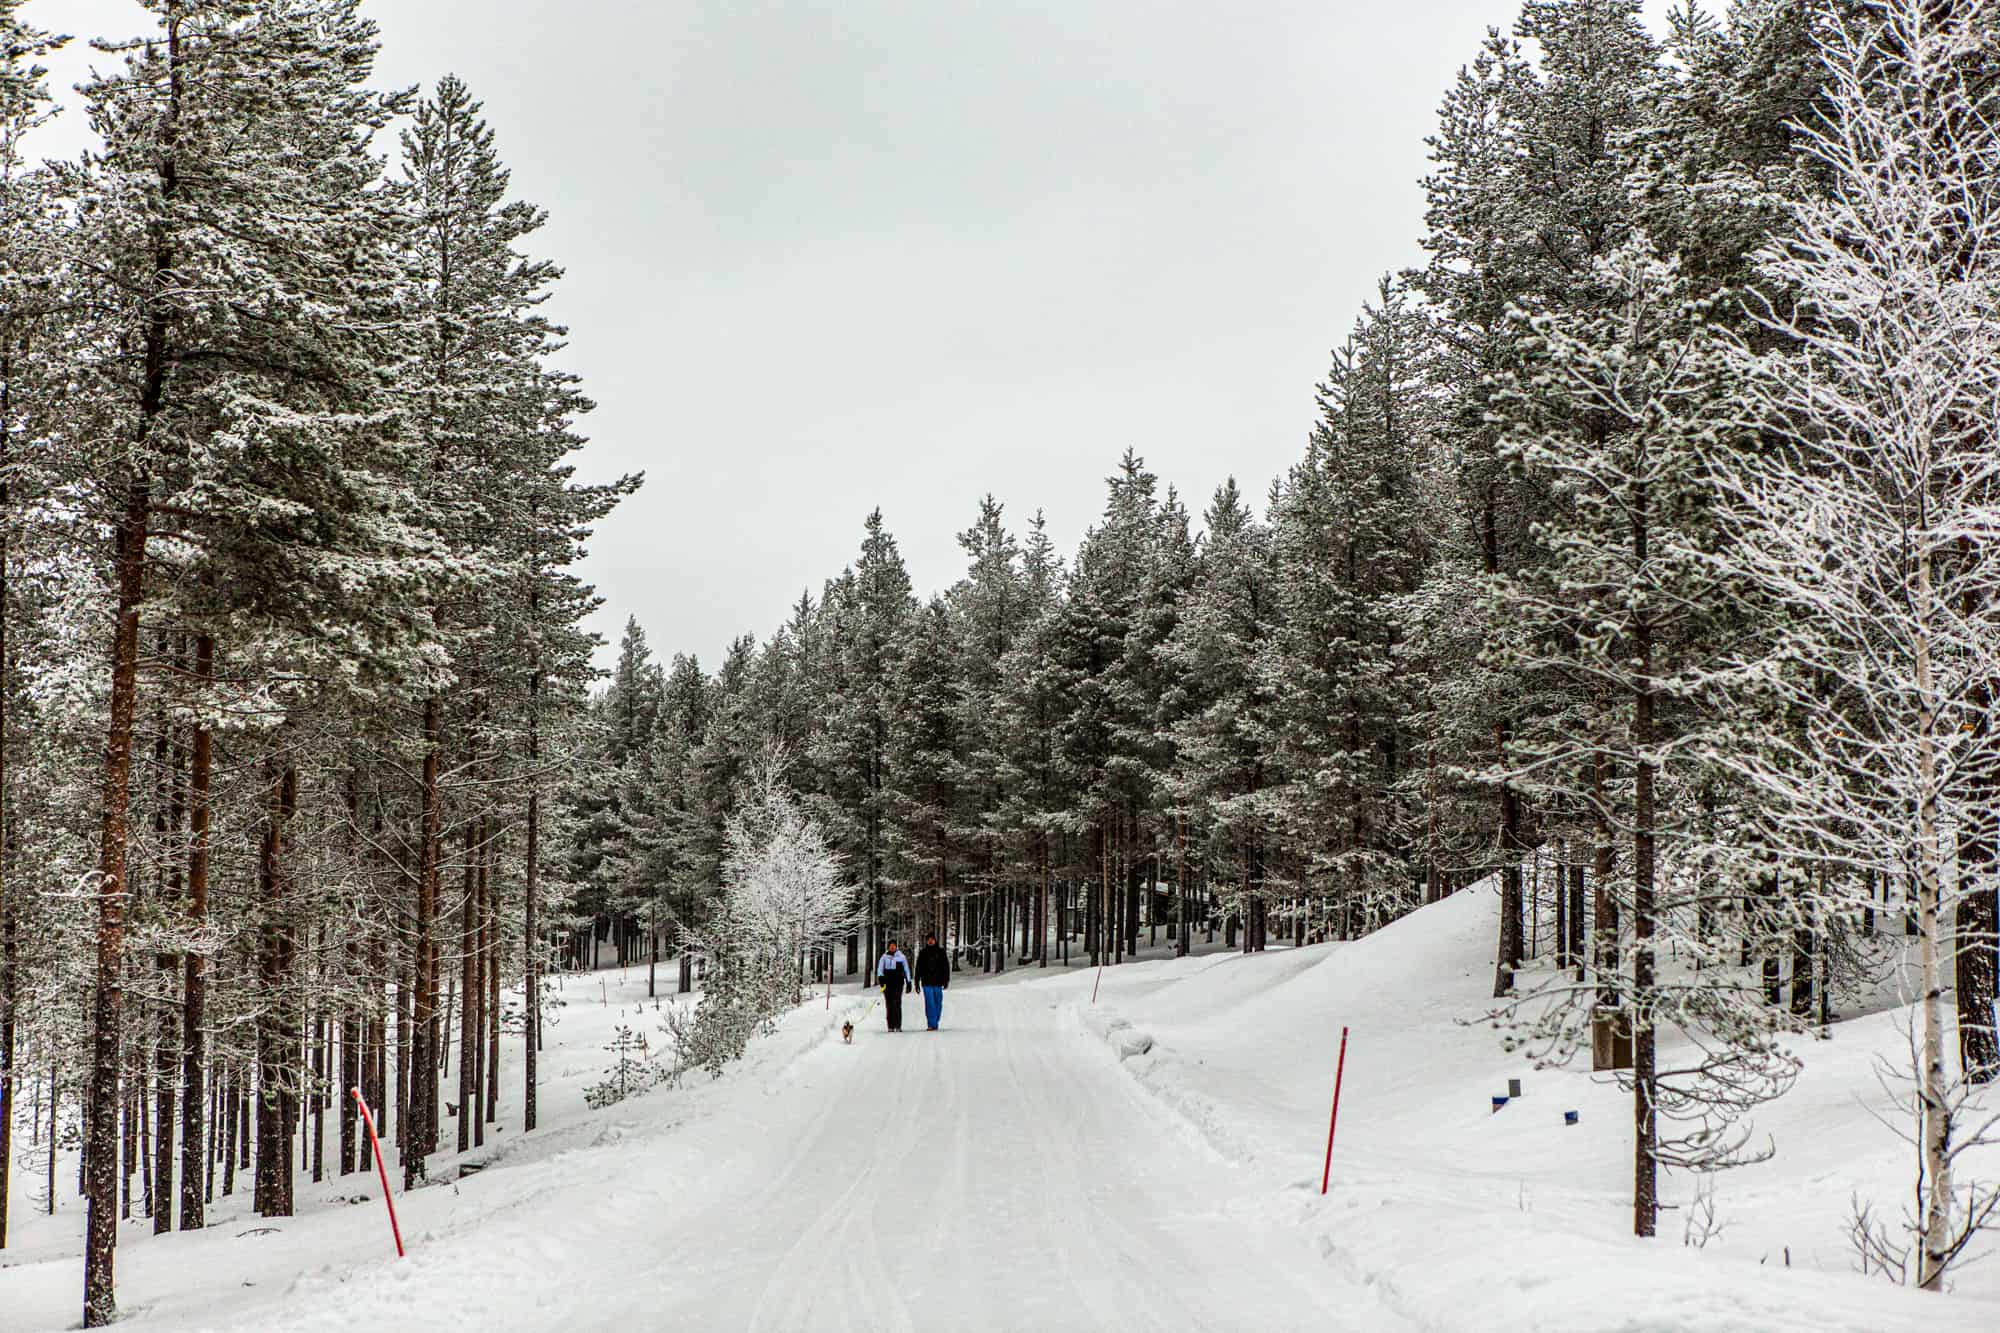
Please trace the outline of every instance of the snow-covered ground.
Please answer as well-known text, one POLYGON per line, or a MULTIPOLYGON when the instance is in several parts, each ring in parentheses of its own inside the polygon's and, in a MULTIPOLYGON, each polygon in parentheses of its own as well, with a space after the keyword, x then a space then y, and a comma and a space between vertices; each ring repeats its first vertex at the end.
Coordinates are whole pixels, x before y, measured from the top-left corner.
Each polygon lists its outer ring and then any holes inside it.
MULTIPOLYGON (((1903 1041, 1894 1011, 1838 1026, 1831 1041, 1810 1043, 1802 1083, 1758 1121, 1777 1140, 1776 1160, 1721 1177, 1715 1196, 1722 1232, 1699 1250, 1683 1243, 1683 1211, 1667 1211, 1655 1242, 1629 1239, 1630 1101, 1582 1073, 1532 1071, 1502 1053, 1492 1032, 1456 1021, 1482 1012, 1490 978, 1493 895, 1475 889, 1354 944, 1152 961, 1107 970, 1094 1007, 1088 970, 961 979, 948 996, 945 1032, 883 1033, 878 1006, 850 988, 797 1010, 728 1075, 589 1112, 581 1093, 614 1058, 600 1048, 618 1022, 656 1029, 641 971, 571 980, 546 1056, 545 1128, 522 1138, 512 1089, 483 1171, 399 1199, 410 1258, 394 1259, 372 1177, 302 1187, 302 1216, 267 1225, 232 1207, 201 1235, 154 1238, 136 1221, 120 1240, 120 1296, 133 1329, 488 1328, 918 1329, 1934 1330, 2000 1328, 2000 1271, 1974 1263, 1948 1298, 1919 1295, 1853 1274, 1844 1237, 1851 1193, 1875 1197, 1893 1213, 1908 1190, 1909 1152, 1865 1109, 1881 1101, 1870 1057, 1903 1041), (1352 1028, 1331 1193, 1317 1194, 1334 1057, 1340 1026, 1352 1028), (1495 1116, 1488 1097, 1521 1076, 1525 1095, 1495 1116), (854 1046, 839 1043, 839 1020, 858 1020, 854 1046)), ((81 1208, 67 1202, 56 1218, 29 1222, 0 1269, 0 1329, 76 1326, 81 1208)), ((1686 1204, 1693 1182, 1669 1176, 1666 1202, 1686 1204)))
MULTIPOLYGON (((1666 1173, 1659 1236, 1649 1243, 1630 1238, 1632 1099, 1583 1071, 1536 1071, 1503 1052, 1495 1033, 1474 1019, 1490 1005, 1496 895, 1479 888, 1427 908, 1362 941, 1270 955, 1142 965, 1107 974, 1102 1000, 1084 1022, 1112 1039, 1106 1049, 1150 1047, 1124 1067, 1263 1187, 1271 1214, 1311 1233, 1331 1270, 1374 1286, 1389 1309, 1418 1327, 1573 1330, 1993 1329, 2000 1325, 2000 1266, 1973 1258, 1944 1299, 1901 1290, 1855 1273, 1846 1233, 1855 1194, 1894 1218, 1909 1195, 1915 1154, 1870 1112, 1898 1119, 1877 1079, 1875 1059, 1904 1050, 1908 1012, 1898 1007, 1834 1027, 1829 1040, 1802 1043, 1805 1070, 1795 1089, 1755 1117, 1778 1151, 1772 1161, 1711 1177, 1718 1233, 1697 1249, 1685 1234, 1695 1178, 1666 1173), (1317 1198, 1338 1032, 1351 1028, 1330 1194, 1317 1198), (1520 1077, 1524 1095, 1495 1115, 1490 1098, 1520 1077)), ((2000 1153, 1971 1162, 1988 1181, 2000 1176, 2000 1153)))

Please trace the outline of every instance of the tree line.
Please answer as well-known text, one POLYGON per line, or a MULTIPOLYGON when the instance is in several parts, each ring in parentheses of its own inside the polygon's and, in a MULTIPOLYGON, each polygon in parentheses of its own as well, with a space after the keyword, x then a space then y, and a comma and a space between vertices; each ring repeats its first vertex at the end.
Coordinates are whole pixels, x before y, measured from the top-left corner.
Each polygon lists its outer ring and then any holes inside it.
POLYGON ((882 514, 868 516, 858 555, 763 640, 740 638, 712 671, 683 654, 657 662, 635 622, 598 700, 595 761, 571 788, 572 955, 608 936, 622 958, 654 957, 706 918, 742 775, 767 751, 825 826, 861 894, 859 927, 819 965, 863 974, 885 940, 935 928, 993 968, 1068 957, 1119 963, 1160 938, 1185 953, 1197 932, 1240 947, 1362 934, 1490 874, 1499 884, 1492 1018, 1510 1044, 1550 1064, 1590 1054, 1633 1093, 1633 1230, 1654 1234, 1660 1165, 1706 1171, 1760 1157, 1750 1112, 1791 1085, 1804 1036, 1911 950, 1917 1018, 1908 1077, 1924 1165, 1906 1228, 1869 1232, 1870 1266, 1931 1288, 1993 1212, 1993 1192, 1952 1172, 1981 1135, 1969 1110, 1994 1074, 1996 523, 2000 238, 1992 231, 1996 39, 1991 9, 1966 0, 1680 5, 1656 34, 1634 0, 1527 0, 1510 30, 1491 30, 1445 94, 1430 148, 1423 264, 1386 278, 1332 358, 1303 457, 1259 496, 1225 480, 1197 516, 1129 450, 1110 476, 1102 514, 1066 559, 1036 518, 1017 526, 987 497, 959 535, 966 572, 941 593, 917 593, 882 514), (1661 1034, 1694 1055, 1660 1062, 1661 1034))
POLYGON ((540 310, 560 272, 525 249, 546 215, 517 199, 475 97, 453 76, 422 93, 371 86, 378 32, 350 0, 148 0, 147 32, 94 43, 101 65, 77 91, 98 145, 68 161, 32 162, 33 131, 53 113, 41 60, 68 39, 30 27, 17 0, 0 6, 0 875, 0 1246, 10 1168, 38 1148, 52 1211, 58 1150, 78 1145, 87 1207, 84 1324, 112 1321, 117 1225, 136 1208, 159 1232, 202 1227, 206 1208, 246 1170, 259 1214, 290 1215, 295 1176, 371 1168, 348 1088, 363 1090, 410 1185, 454 1116, 459 1146, 481 1139, 497 1107, 501 1029, 526 1030, 524 1130, 534 1128, 548 798, 577 747, 594 641, 582 625, 597 600, 575 571, 591 529, 637 482, 582 486, 571 471, 587 399, 551 359, 565 333, 540 310), (502 989, 525 983, 526 1007, 502 1005, 502 989))

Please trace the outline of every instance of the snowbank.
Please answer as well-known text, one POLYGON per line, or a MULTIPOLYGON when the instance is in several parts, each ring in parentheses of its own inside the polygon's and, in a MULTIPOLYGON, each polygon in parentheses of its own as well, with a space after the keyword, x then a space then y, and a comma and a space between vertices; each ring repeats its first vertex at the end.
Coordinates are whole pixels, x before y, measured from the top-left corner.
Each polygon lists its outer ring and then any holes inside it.
MULTIPOLYGON (((318 1185, 298 1174, 296 1217, 265 1220, 250 1213, 250 1172, 238 1171, 235 1194, 213 1200, 203 1232, 155 1235, 142 1217, 121 1224, 117 1262, 122 1328, 303 1328, 322 1316, 329 1328, 380 1317, 382 1327, 514 1328, 536 1323, 536 1312, 574 1307, 577 1283, 594 1284, 598 1276, 543 1266, 579 1252, 598 1256, 614 1272, 621 1260, 653 1262, 643 1218, 681 1188, 674 1179, 637 1178, 629 1164, 653 1142, 710 1115, 719 1097, 746 1083, 754 1096, 783 1095, 795 1059, 825 1043, 842 1018, 866 1010, 852 987, 836 991, 830 1011, 816 998, 792 1013, 720 1084, 697 1070, 677 1089, 657 1088, 600 1111, 589 1109, 583 1096, 617 1058, 604 1047, 621 1024, 661 1050, 663 1008, 688 999, 672 995, 672 972, 662 970, 658 999, 646 997, 646 970, 634 968, 565 977, 546 1019, 536 1131, 521 1135, 521 1039, 503 1040, 501 1112, 483 1147, 456 1154, 456 1120, 445 1118, 428 1183, 404 1194, 390 1147, 390 1176, 409 1259, 396 1261, 375 1173, 336 1177, 337 1119, 328 1115, 328 1178, 318 1185), (450 1276, 454 1306, 428 1312, 412 1298, 447 1265, 464 1263, 464 1249, 443 1242, 477 1235, 485 1261, 450 1276)), ((81 1310, 83 1203, 76 1197, 74 1156, 59 1160, 57 1213, 43 1217, 31 1195, 35 1173, 16 1171, 10 1246, 0 1253, 0 1333, 32 1333, 77 1327, 81 1310)))
MULTIPOLYGON (((1630 1238, 1631 1097, 1584 1071, 1535 1069, 1503 1051, 1498 1035, 1477 1020, 1489 1007, 1498 898, 1485 887, 1439 902, 1362 941, 1267 953, 1152 962, 1107 970, 1097 1006, 1071 981, 1082 1029, 1109 1044, 1121 1067, 1224 1156, 1266 1180, 1270 1210, 1315 1233, 1323 1257, 1345 1278, 1378 1287, 1388 1307, 1423 1328, 1526 1330, 1878 1330, 2000 1327, 2000 1266, 1975 1262, 1958 1270, 1950 1297, 1923 1296, 1856 1273, 1846 1236, 1853 1193, 1894 1214, 1909 1194, 1911 1153, 1874 1115, 1895 1112, 1876 1078, 1874 1059, 1903 1051, 1908 1013, 1898 1008, 1834 1026, 1830 1040, 1802 1042, 1805 1070, 1795 1090, 1756 1117, 1778 1149, 1773 1161, 1712 1177, 1715 1228, 1702 1226, 1695 1177, 1666 1173, 1659 1236, 1649 1243, 1630 1238), (1317 1195, 1341 1027, 1351 1029, 1330 1195, 1317 1195), (1523 1094, 1496 1113, 1491 1099, 1519 1078, 1523 1094)), ((2000 1160, 1989 1154, 1977 1174, 2000 1176, 2000 1160)))

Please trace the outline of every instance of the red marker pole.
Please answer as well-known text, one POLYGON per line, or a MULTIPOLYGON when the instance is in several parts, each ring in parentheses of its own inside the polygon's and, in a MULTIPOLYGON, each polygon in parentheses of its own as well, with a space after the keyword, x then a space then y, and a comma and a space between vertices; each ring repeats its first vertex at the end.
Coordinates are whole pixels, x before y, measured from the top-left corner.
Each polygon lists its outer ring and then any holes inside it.
POLYGON ((384 1195, 398 1256, 403 1258, 405 1253, 395 1213, 383 1156, 372 1115, 359 1088, 351 1089, 351 1094, 356 1101, 367 1130, 384 1195))
POLYGON ((1331 1156, 1335 1132, 1342 1079, 1344 1072, 1344 1063, 1348 1034, 1348 1030, 1344 1025, 1339 1053, 1326 1153, 1321 1192, 1323 1196, 1327 1193, 1330 1179, 1331 1156))

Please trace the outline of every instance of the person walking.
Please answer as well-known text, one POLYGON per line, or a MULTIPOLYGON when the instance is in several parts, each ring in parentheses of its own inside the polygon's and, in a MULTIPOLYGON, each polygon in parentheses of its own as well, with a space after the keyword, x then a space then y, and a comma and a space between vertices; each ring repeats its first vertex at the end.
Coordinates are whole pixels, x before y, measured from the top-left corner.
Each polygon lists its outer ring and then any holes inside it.
POLYGON ((940 1024, 944 990, 948 987, 951 968, 948 956, 938 943, 935 933, 926 934, 925 944, 918 952, 915 963, 915 981, 922 989, 927 1027, 929 1031, 937 1031, 940 1024))
POLYGON ((908 961, 894 940, 890 940, 884 953, 878 962, 877 981, 883 993, 888 1032, 901 1032, 903 996, 914 988, 908 961))

